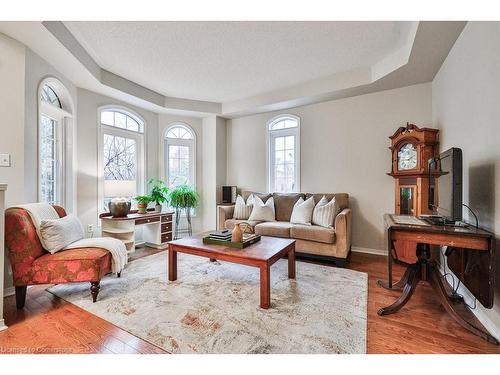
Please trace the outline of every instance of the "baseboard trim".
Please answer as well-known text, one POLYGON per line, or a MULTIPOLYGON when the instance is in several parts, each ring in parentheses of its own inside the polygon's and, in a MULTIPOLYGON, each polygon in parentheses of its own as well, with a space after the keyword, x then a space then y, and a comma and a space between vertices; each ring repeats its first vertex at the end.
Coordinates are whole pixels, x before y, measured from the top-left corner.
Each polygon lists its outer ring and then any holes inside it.
POLYGON ((351 249, 351 251, 359 253, 363 253, 370 254, 374 255, 387 256, 387 250, 378 249, 361 247, 352 246, 351 249))
POLYGON ((4 297, 10 296, 15 294, 15 287, 9 287, 4 289, 4 297))
MULTIPOLYGON (((498 340, 500 340, 500 328, 489 316, 487 311, 492 309, 487 309, 478 301, 476 301, 476 308, 470 310, 492 336, 493 336, 498 340)), ((473 306, 475 298, 469 290, 461 283, 458 288, 457 293, 463 296, 465 301, 468 305, 473 306)), ((440 269, 441 273, 444 273, 444 266, 440 263, 440 269)), ((456 284, 458 280, 454 275, 450 273, 453 278, 456 284)), ((448 280, 444 279, 448 282, 449 285, 448 280)))
POLYGON ((6 330, 8 328, 5 324, 4 319, 0 319, 0 331, 6 330))

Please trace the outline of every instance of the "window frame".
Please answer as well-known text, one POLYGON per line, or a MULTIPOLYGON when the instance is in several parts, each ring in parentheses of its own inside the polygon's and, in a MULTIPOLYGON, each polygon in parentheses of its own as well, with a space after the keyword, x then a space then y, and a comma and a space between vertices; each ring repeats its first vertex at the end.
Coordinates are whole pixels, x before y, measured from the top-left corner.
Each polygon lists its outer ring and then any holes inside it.
POLYGON ((162 169, 161 174, 168 187, 170 188, 169 173, 169 164, 168 149, 170 145, 187 146, 189 147, 189 152, 192 157, 189 174, 190 174, 190 186, 196 190, 197 183, 196 182, 196 160, 197 137, 196 133, 192 127, 186 123, 182 122, 175 122, 168 125, 165 129, 161 140, 162 144, 161 148, 162 152, 161 158, 162 160, 162 169), (169 131, 177 127, 181 127, 188 131, 192 134, 193 139, 168 138, 167 135, 169 131))
POLYGON ((67 196, 72 187, 68 189, 69 179, 73 178, 72 170, 67 170, 71 165, 66 165, 68 160, 71 164, 72 156, 67 154, 72 152, 72 141, 67 139, 71 135, 72 117, 72 101, 65 86, 57 79, 53 77, 46 77, 39 83, 37 93, 38 112, 37 119, 37 200, 42 203, 41 183, 42 179, 41 160, 42 135, 41 128, 41 121, 43 116, 55 122, 54 136, 55 150, 54 161, 56 165, 54 179, 54 201, 47 203, 68 207, 68 211, 75 210, 74 204, 70 204, 71 198, 67 196), (60 107, 48 101, 42 99, 42 91, 46 85, 54 92, 58 100, 60 107))
POLYGON ((290 114, 281 114, 274 117, 269 120, 266 125, 266 158, 267 180, 267 186, 268 192, 272 193, 276 192, 275 181, 275 139, 279 137, 289 136, 291 135, 295 136, 294 153, 294 187, 293 191, 285 192, 286 193, 300 192, 301 187, 300 186, 300 136, 301 122, 300 117, 290 114), (277 129, 271 129, 275 124, 283 120, 288 120, 286 119, 296 121, 297 125, 296 127, 277 129))
POLYGON ((107 212, 107 208, 103 206, 104 198, 104 170, 103 166, 104 156, 103 150, 104 144, 104 135, 115 136, 125 138, 134 139, 136 143, 136 194, 140 195, 145 193, 146 149, 146 140, 147 124, 145 120, 134 111, 126 107, 118 105, 107 105, 98 108, 97 114, 98 152, 98 196, 97 200, 98 206, 98 215, 107 212), (142 122, 142 132, 130 130, 110 125, 105 124, 101 122, 101 113, 105 111, 115 111, 126 115, 138 121, 142 122))

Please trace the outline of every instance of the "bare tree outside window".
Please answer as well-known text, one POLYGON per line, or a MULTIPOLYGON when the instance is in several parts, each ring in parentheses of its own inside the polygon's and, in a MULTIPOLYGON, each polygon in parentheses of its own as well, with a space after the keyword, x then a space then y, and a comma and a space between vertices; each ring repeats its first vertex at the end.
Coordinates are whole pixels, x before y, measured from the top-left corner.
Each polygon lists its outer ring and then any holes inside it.
POLYGON ((112 135, 104 134, 103 145, 104 176, 105 180, 136 180, 137 168, 137 153, 136 140, 112 135))

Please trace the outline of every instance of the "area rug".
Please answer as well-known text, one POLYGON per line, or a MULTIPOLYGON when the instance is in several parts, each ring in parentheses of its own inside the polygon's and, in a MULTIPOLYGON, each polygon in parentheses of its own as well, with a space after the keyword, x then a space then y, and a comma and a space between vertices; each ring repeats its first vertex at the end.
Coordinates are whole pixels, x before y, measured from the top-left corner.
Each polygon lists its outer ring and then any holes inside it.
POLYGON ((259 308, 259 269, 225 262, 211 262, 205 258, 178 253, 178 281, 172 282, 167 281, 167 253, 163 252, 132 261, 123 272, 121 278, 105 277, 101 282, 101 290, 96 303, 92 303, 88 283, 62 284, 49 288, 50 292, 119 327, 172 353, 366 353, 367 309, 367 274, 355 271, 301 262, 296 263, 296 280, 287 279, 287 260, 280 260, 271 267, 271 308, 267 310, 259 308))

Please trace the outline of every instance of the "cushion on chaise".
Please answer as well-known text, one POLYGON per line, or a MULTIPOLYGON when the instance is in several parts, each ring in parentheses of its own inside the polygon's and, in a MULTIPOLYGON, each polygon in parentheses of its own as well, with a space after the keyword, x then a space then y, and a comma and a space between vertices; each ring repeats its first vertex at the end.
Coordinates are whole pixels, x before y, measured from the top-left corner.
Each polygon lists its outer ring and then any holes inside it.
POLYGON ((46 254, 34 260, 31 271, 32 273, 31 279, 37 283, 60 283, 86 281, 99 281, 110 269, 111 259, 111 255, 107 250, 100 248, 80 248, 62 251, 52 254, 46 254))

